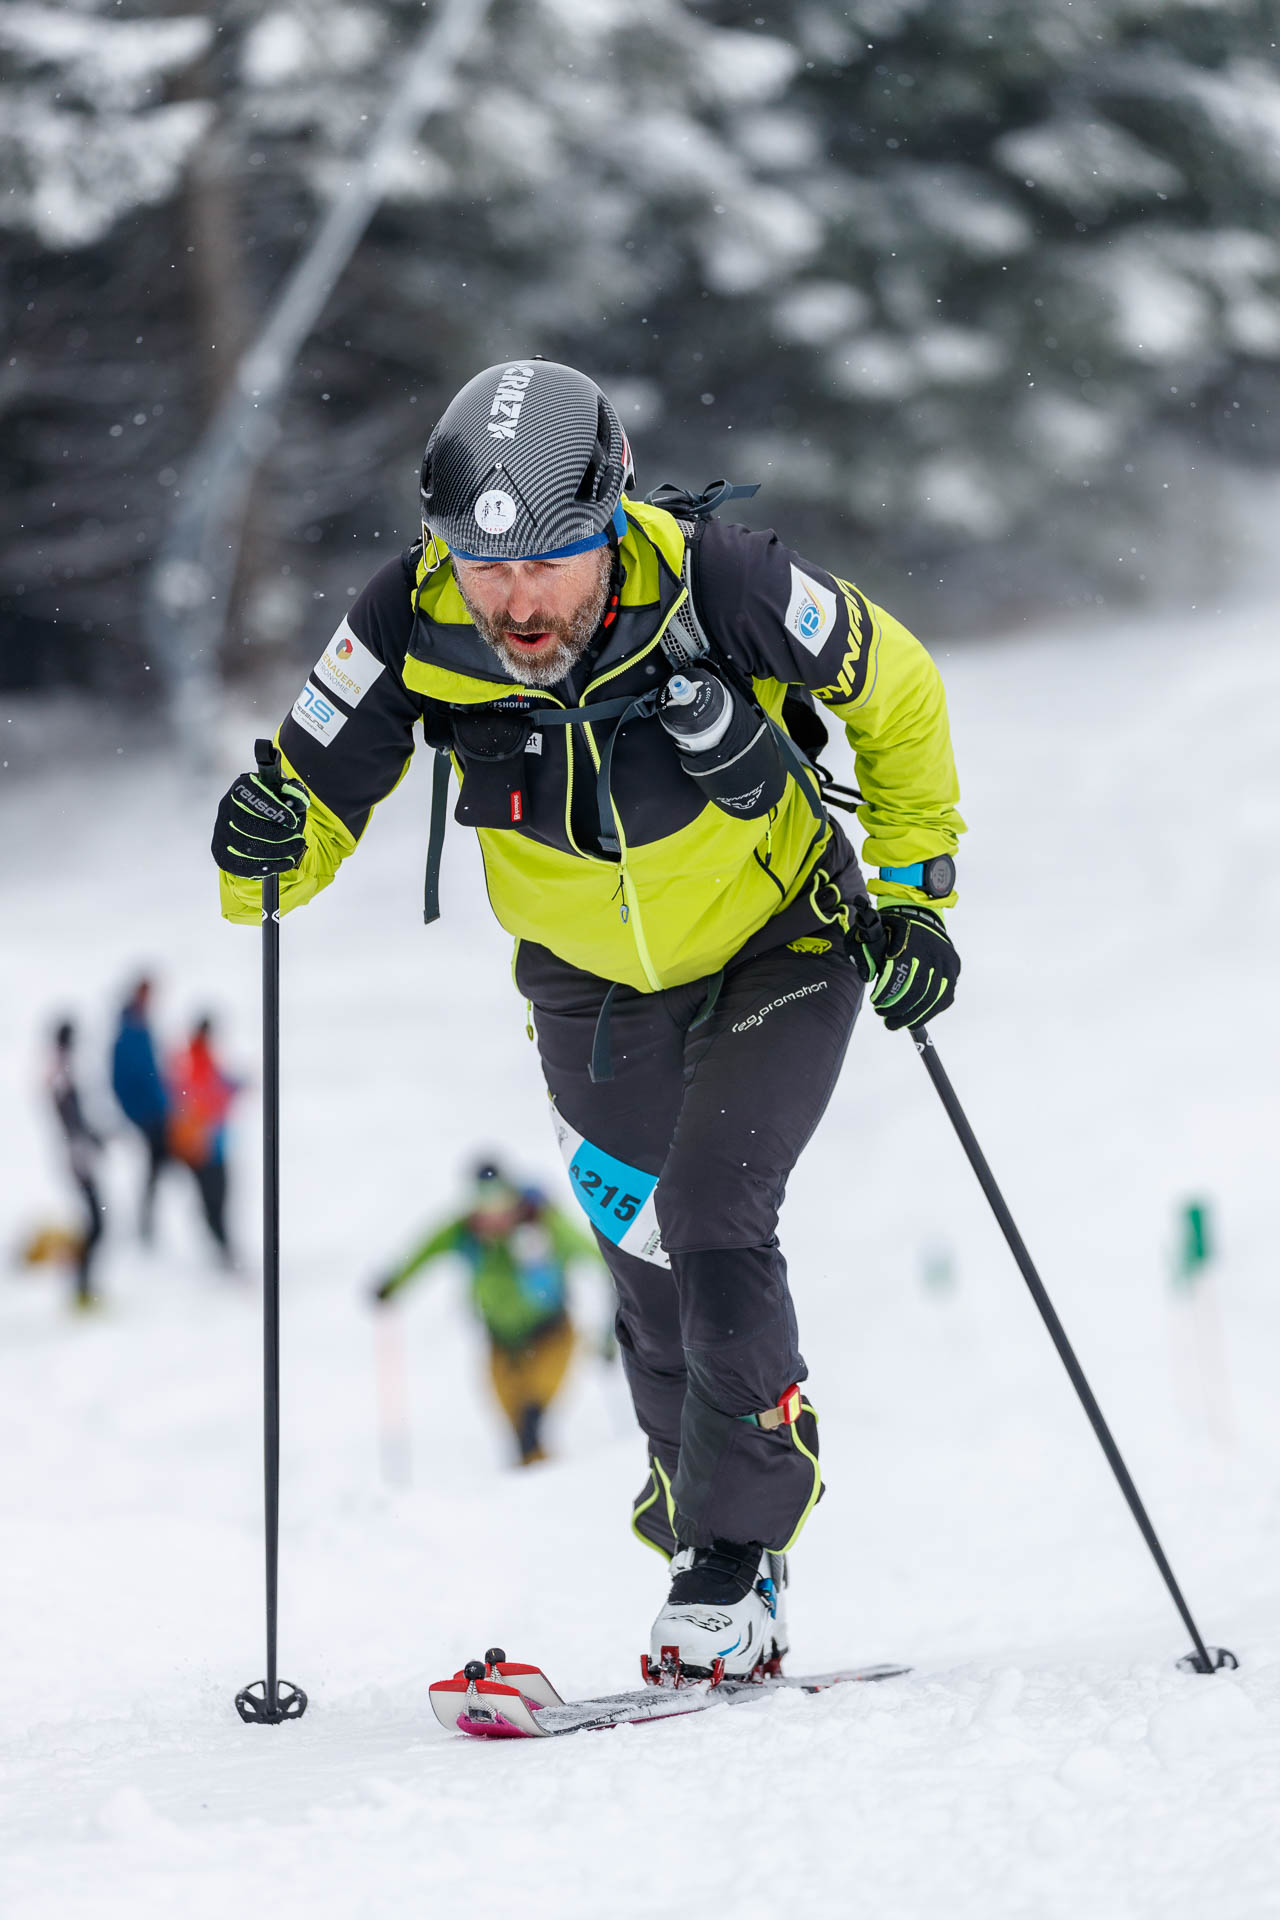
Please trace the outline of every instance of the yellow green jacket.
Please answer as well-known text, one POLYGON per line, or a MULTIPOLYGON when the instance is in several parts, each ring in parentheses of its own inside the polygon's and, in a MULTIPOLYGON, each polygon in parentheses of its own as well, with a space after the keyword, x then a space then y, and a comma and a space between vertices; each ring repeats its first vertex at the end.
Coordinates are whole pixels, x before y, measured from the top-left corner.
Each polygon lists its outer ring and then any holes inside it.
MULTIPOLYGON (((311 792, 305 859, 280 881, 283 910, 302 904, 329 883, 409 764, 419 727, 433 745, 449 747, 460 790, 455 817, 478 831, 492 908, 507 931, 598 977, 651 992, 713 974, 745 948, 823 931, 831 920, 828 874, 846 899, 863 884, 841 831, 819 821, 796 772, 767 819, 738 819, 705 801, 656 718, 624 724, 614 745, 609 797, 618 852, 607 851, 596 829, 596 774, 615 723, 538 727, 539 713, 651 692, 671 675, 662 637, 694 607, 713 648, 779 724, 788 687, 803 687, 843 722, 855 753, 865 860, 871 868, 908 866, 956 848, 961 820, 943 687, 928 653, 901 625, 844 581, 800 559, 773 536, 714 521, 696 527, 657 507, 626 501, 627 533, 619 545, 618 612, 569 681, 553 691, 519 686, 473 626, 445 554, 414 549, 375 574, 321 655, 277 736, 285 762, 311 792), (516 751, 496 760, 491 745, 515 719, 516 751), (467 748, 488 727, 494 735, 481 754, 467 748)), ((221 876, 223 911, 232 920, 259 920, 260 883, 221 876)), ((866 884, 882 901, 925 897, 873 873, 866 884)))

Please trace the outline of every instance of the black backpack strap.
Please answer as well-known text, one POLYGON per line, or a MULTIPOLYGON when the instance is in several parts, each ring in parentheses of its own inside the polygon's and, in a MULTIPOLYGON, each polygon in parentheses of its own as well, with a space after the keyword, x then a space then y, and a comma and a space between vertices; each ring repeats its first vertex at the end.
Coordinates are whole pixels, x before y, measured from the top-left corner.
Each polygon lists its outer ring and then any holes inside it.
POLYGON ((448 749, 437 748, 432 771, 432 792, 429 833, 424 884, 424 923, 429 925, 440 917, 439 892, 439 876, 447 819, 448 793, 451 759, 448 749))
POLYGON ((661 638, 661 648, 671 665, 682 672, 701 660, 709 660, 768 724, 817 821, 823 827, 828 825, 827 803, 853 813, 863 797, 858 790, 837 782, 816 758, 828 738, 807 690, 799 686, 788 693, 783 707, 807 709, 807 739, 798 744, 788 731, 764 713, 748 677, 728 657, 702 622, 695 587, 695 558, 697 543, 710 512, 725 500, 755 494, 759 485, 735 486, 722 481, 713 482, 696 498, 668 483, 647 497, 651 503, 665 506, 680 519, 686 540, 682 572, 687 596, 661 638), (818 779, 821 797, 813 793, 812 776, 818 779))
POLYGON ((706 520, 722 506, 733 500, 753 497, 760 489, 760 483, 736 484, 720 479, 708 483, 698 495, 675 483, 662 483, 644 496, 645 504, 654 505, 680 519, 706 520))
POLYGON ((611 770, 615 745, 622 728, 631 719, 651 717, 657 710, 662 689, 655 689, 638 696, 624 696, 592 703, 582 707, 538 713, 538 725, 585 725, 611 719, 617 722, 602 752, 596 783, 599 844, 604 851, 615 855, 621 852, 614 826, 611 793, 611 770))

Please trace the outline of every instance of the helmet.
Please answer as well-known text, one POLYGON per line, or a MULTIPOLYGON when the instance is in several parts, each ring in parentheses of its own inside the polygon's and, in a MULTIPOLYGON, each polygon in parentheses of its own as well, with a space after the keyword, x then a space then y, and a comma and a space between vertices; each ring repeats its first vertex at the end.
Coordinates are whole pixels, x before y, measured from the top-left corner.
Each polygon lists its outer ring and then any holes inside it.
POLYGON ((611 534, 625 535, 626 521, 620 502, 624 487, 633 479, 629 444, 616 411, 591 379, 568 366, 535 358, 501 363, 478 374, 457 394, 433 429, 423 458, 420 487, 425 544, 436 538, 461 558, 487 561, 565 558, 605 545, 611 534))

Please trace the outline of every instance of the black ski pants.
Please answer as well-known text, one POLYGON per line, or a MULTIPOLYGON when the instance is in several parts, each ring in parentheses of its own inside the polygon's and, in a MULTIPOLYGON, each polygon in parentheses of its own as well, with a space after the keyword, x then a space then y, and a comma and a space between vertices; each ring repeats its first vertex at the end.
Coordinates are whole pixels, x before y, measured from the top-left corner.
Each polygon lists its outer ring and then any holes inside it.
POLYGON ((217 1245, 224 1263, 231 1264, 231 1254, 225 1218, 227 1199, 227 1169, 224 1161, 213 1159, 200 1166, 193 1166, 192 1171, 197 1184, 203 1213, 209 1231, 217 1245))
POLYGON ((150 1244, 153 1237, 155 1200, 158 1181, 161 1172, 171 1159, 168 1145, 166 1120, 161 1117, 143 1124, 139 1123, 137 1128, 147 1147, 147 1166, 141 1200, 139 1219, 139 1236, 144 1244, 150 1244))
POLYGON ((82 1306, 90 1304, 95 1298, 92 1273, 97 1248, 103 1233, 103 1202, 96 1182, 86 1175, 76 1173, 75 1178, 86 1208, 85 1230, 81 1241, 77 1259, 75 1281, 77 1302, 82 1306))
POLYGON ((829 1102, 859 1007, 863 987, 843 952, 810 939, 728 964, 709 1012, 713 979, 652 993, 617 987, 608 1013, 613 1077, 592 1082, 589 1063, 608 983, 568 966, 542 947, 521 943, 516 980, 531 1003, 547 1085, 562 1119, 586 1143, 649 1179, 668 1266, 624 1249, 593 1227, 618 1291, 617 1336, 639 1423, 650 1441, 651 1488, 637 1503, 637 1530, 664 1550, 722 1539, 786 1548, 820 1493, 815 1416, 765 1431, 747 1417, 772 1408, 789 1385, 807 1378, 776 1225, 789 1175, 829 1102))

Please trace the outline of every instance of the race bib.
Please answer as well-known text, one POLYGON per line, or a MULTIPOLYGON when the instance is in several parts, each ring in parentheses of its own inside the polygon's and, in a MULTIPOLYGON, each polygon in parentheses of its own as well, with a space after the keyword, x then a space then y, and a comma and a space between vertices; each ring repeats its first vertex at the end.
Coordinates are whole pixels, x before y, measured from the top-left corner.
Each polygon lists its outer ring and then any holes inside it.
POLYGON ((639 1171, 591 1144, 572 1128, 552 1105, 553 1124, 575 1194, 590 1223, 609 1241, 636 1257, 668 1269, 671 1263, 661 1244, 654 1197, 658 1177, 639 1171))

